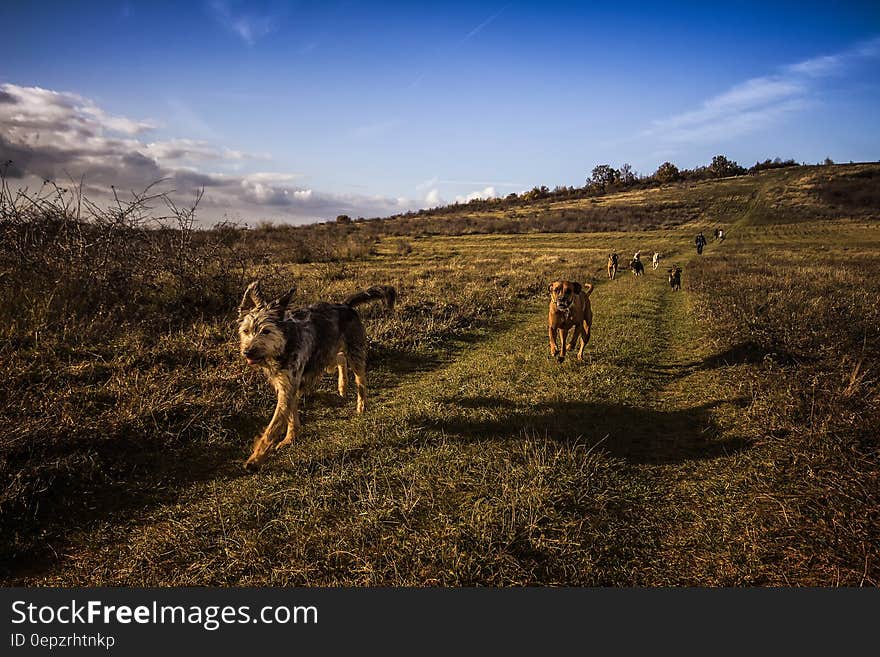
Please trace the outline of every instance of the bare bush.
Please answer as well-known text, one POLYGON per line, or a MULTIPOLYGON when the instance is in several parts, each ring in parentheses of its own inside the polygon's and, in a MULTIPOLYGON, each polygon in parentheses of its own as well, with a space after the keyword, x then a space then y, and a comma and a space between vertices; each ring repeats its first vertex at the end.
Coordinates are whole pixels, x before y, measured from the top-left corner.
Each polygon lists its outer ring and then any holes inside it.
POLYGON ((101 332, 132 321, 143 322, 183 320, 227 310, 242 284, 247 262, 237 247, 239 241, 233 226, 221 224, 216 231, 200 231, 195 228, 195 216, 200 194, 187 207, 179 207, 165 194, 153 191, 153 186, 124 200, 114 193, 114 202, 103 208, 83 197, 81 187, 63 188, 49 181, 33 194, 25 190, 11 191, 4 177, 0 191, 0 285, 5 301, 0 308, 6 331, 18 339, 48 331, 71 335, 89 326, 101 332))

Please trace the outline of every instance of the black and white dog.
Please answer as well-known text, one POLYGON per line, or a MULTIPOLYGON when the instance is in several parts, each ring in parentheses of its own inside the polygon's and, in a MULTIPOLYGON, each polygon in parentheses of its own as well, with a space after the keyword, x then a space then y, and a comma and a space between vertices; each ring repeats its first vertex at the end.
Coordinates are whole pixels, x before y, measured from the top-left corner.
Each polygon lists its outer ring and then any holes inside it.
POLYGON ((681 289, 681 277, 682 269, 677 265, 668 270, 668 280, 672 290, 675 291, 681 289))

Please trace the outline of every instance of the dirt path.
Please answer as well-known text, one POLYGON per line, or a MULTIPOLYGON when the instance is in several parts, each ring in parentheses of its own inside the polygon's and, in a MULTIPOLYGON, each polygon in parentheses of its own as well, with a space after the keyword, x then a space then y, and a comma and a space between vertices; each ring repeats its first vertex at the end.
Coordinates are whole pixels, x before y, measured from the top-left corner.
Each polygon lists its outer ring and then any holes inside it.
MULTIPOLYGON (((684 262, 685 282, 682 293, 671 293, 668 289, 654 291, 662 306, 652 331, 663 341, 641 370, 657 372, 656 385, 646 389, 642 405, 655 411, 660 420, 645 437, 651 455, 639 469, 652 480, 657 496, 654 504, 648 511, 656 526, 651 531, 659 538, 653 558, 646 564, 641 576, 645 584, 696 585, 726 585, 751 583, 741 575, 754 569, 756 556, 743 551, 739 535, 743 509, 734 507, 733 490, 751 485, 739 463, 741 455, 750 448, 752 439, 744 414, 749 401, 736 384, 735 371, 725 359, 713 353, 711 343, 697 321, 693 298, 687 290, 687 264, 697 255, 684 262)), ((712 258, 711 249, 701 257, 712 258)))

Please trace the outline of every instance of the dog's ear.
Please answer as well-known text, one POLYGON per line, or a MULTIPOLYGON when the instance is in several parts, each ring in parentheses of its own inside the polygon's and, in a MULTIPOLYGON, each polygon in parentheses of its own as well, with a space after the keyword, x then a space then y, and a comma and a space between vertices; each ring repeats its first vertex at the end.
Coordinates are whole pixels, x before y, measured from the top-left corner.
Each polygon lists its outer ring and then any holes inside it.
POLYGON ((575 294, 579 294, 581 293, 583 288, 582 287, 581 283, 577 282, 573 282, 572 284, 574 291, 575 294))
POLYGON ((553 283, 550 283, 548 286, 548 292, 551 292, 552 294, 553 287, 553 283))
POLYGON ((291 288, 277 299, 272 304, 276 309, 279 314, 283 315, 291 301, 297 289, 295 283, 291 288))
POLYGON ((279 297, 277 302, 280 307, 282 311, 287 310, 287 306, 289 306, 294 294, 296 294, 296 283, 290 287, 290 289, 279 297))
POLYGON ((245 291, 239 307, 239 317, 243 316, 256 307, 264 305, 264 301, 261 293, 259 281, 254 281, 249 284, 245 291))

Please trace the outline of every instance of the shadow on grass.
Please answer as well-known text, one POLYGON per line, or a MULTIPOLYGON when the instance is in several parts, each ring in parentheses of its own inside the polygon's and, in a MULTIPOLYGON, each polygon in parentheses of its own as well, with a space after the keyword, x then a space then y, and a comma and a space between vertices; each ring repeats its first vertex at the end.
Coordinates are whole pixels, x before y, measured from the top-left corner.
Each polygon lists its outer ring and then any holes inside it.
POLYGON ((814 362, 814 358, 802 356, 779 350, 769 350, 752 341, 745 341, 704 359, 700 364, 702 369, 709 369, 734 365, 749 364, 758 365, 771 361, 779 365, 794 365, 804 362, 814 362))
MULTIPOLYGON (((0 523, 0 582, 51 572, 57 563, 59 550, 70 541, 73 533, 106 523, 128 526, 143 511, 176 501, 182 492, 195 483, 219 479, 233 479, 247 475, 242 466, 250 444, 208 443, 200 440, 178 442, 183 436, 169 440, 141 435, 143 431, 128 431, 120 426, 115 433, 101 438, 65 436, 66 440, 54 440, 38 458, 27 452, 8 454, 4 470, 15 473, 21 489, 16 496, 6 495, 0 523)), ((235 418, 235 435, 253 437, 264 418, 249 416, 235 418)))
MULTIPOLYGON (((3 449, 0 473, 13 482, 0 499, 0 583, 51 572, 75 532, 105 525, 132 525, 145 511, 176 502, 193 484, 215 480, 230 480, 249 475, 241 468, 254 439, 270 419, 274 403, 264 408, 226 418, 222 430, 237 440, 214 442, 194 429, 192 435, 186 430, 217 410, 186 405, 158 420, 139 418, 134 424, 114 426, 102 435, 73 435, 43 436, 38 442, 3 449)), ((373 347, 369 357, 375 368, 367 375, 369 391, 392 390, 405 382, 407 375, 420 375, 440 368, 461 352, 516 323, 513 319, 495 319, 443 340, 434 352, 417 352, 387 347, 373 347), (492 331, 477 330, 491 326, 492 331)), ((336 376, 328 374, 316 390, 309 394, 303 404, 305 431, 309 431, 310 420, 354 414, 354 386, 352 380, 345 400, 335 393, 336 376)))
POLYGON ((380 371, 387 370, 392 374, 398 376, 416 373, 418 374, 431 372, 447 362, 436 353, 427 353, 384 346, 376 346, 371 348, 369 355, 368 374, 370 367, 380 371))
MULTIPOLYGON (((444 418, 424 417, 413 418, 410 424, 430 430, 442 431, 447 437, 455 436, 464 441, 522 437, 524 432, 542 434, 556 441, 584 441, 590 444, 601 442, 600 449, 629 462, 651 464, 674 464, 694 460, 703 460, 740 452, 750 447, 750 441, 739 437, 723 437, 712 417, 712 410, 719 402, 682 410, 660 410, 582 401, 545 402, 518 409, 507 399, 488 397, 461 398, 447 398, 451 413, 444 418), (456 407, 465 411, 456 414, 456 407)), ((728 400, 735 404, 741 400, 728 400)))
MULTIPOLYGON (((634 364, 628 361, 625 365, 631 367, 639 367, 644 371, 661 375, 668 375, 685 376, 701 370, 707 370, 739 365, 765 365, 788 366, 816 362, 818 358, 796 354, 782 350, 775 350, 764 347, 753 341, 744 341, 703 359, 682 363, 662 363, 634 364)), ((622 367, 625 363, 619 363, 622 367)))

